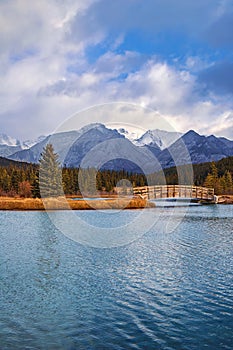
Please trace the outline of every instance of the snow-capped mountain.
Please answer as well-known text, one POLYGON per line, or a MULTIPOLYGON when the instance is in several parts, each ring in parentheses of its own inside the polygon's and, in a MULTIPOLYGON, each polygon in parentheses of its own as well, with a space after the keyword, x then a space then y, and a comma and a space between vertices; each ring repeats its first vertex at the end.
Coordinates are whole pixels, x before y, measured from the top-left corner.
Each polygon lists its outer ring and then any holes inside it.
POLYGON ((4 145, 9 146, 16 147, 20 146, 20 141, 3 133, 0 133, 0 145, 4 145))
POLYGON ((47 136, 41 136, 34 140, 31 140, 21 141, 17 139, 7 135, 3 133, 0 133, 0 156, 4 157, 8 157, 12 155, 17 152, 27 149, 28 149, 44 140, 47 136))
POLYGON ((122 135, 133 143, 135 144, 137 139, 139 138, 138 132, 137 131, 133 131, 127 130, 128 129, 122 127, 122 128, 117 129, 118 133, 122 135))
POLYGON ((63 161, 69 149, 78 136, 78 131, 71 131, 69 132, 65 132, 59 133, 52 135, 47 136, 47 137, 38 143, 32 146, 31 148, 22 150, 11 155, 9 158, 15 160, 20 161, 24 161, 34 163, 38 163, 39 160, 42 152, 47 143, 51 143, 53 144, 55 152, 59 154, 59 157, 62 164, 64 162, 63 161))
POLYGON ((225 138, 218 138, 213 135, 209 136, 203 136, 191 130, 183 135, 179 133, 159 130, 148 131, 143 135, 135 140, 132 132, 127 133, 127 130, 121 130, 111 129, 100 123, 94 123, 86 126, 78 130, 53 134, 42 139, 31 147, 27 149, 22 149, 20 145, 16 146, 0 145, 0 155, 6 156, 10 159, 35 163, 39 161, 43 149, 47 143, 52 143, 55 151, 59 155, 60 163, 69 167, 79 167, 85 158, 86 166, 91 167, 94 163, 103 168, 118 170, 123 169, 133 172, 137 171, 153 171, 153 164, 159 167, 166 168, 177 165, 181 165, 189 163, 200 163, 212 161, 216 161, 229 156, 233 156, 233 142, 225 138))
POLYGON ((162 150, 166 149, 167 148, 171 145, 178 139, 182 136, 182 134, 178 132, 170 132, 162 130, 156 129, 154 130, 149 130, 139 138, 140 139, 135 140, 135 144, 139 146, 143 146, 147 145, 152 146, 157 146, 162 150))
POLYGON ((14 138, 2 133, 0 133, 0 156, 5 157, 7 157, 16 152, 21 150, 21 148, 20 141, 14 138))
POLYGON ((134 146, 135 145, 121 134, 115 129, 108 129, 104 124, 92 124, 92 127, 80 135, 70 148, 64 160, 64 164, 69 167, 75 167, 79 166, 87 168, 95 167, 97 168, 113 170, 120 170, 125 169, 131 172, 153 172, 154 168, 153 155, 147 148, 134 146))
POLYGON ((85 165, 88 167, 93 167, 94 165, 98 165, 98 167, 118 170, 125 169, 132 172, 141 172, 142 168, 148 173, 156 170, 153 166, 153 154, 145 147, 138 147, 136 146, 122 135, 115 129, 114 130, 106 128, 104 124, 94 123, 96 124, 91 124, 77 131, 74 131, 59 133, 49 136, 29 149, 17 152, 9 157, 10 159, 35 163, 39 161, 43 149, 47 143, 52 143, 54 147, 55 152, 59 154, 59 159, 62 164, 68 167, 79 167, 85 157, 85 165))

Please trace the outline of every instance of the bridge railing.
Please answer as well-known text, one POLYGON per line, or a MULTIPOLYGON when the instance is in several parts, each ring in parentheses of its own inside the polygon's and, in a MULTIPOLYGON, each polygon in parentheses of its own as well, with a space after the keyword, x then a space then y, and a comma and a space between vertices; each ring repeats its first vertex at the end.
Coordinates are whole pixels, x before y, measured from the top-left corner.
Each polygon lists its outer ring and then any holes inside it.
POLYGON ((137 187, 133 188, 133 195, 139 195, 145 198, 149 199, 172 198, 186 198, 195 199, 202 200, 200 199, 207 200, 214 200, 214 189, 205 187, 185 185, 159 185, 155 186, 149 186, 137 187))

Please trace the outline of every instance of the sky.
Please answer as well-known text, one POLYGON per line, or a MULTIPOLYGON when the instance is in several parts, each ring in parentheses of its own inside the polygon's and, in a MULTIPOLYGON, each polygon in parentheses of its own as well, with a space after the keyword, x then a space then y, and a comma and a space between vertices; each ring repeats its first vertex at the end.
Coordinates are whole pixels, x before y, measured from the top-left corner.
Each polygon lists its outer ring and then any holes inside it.
POLYGON ((72 116, 76 115, 76 127, 95 121, 94 112, 97 104, 99 121, 111 123, 123 121, 147 129, 153 129, 157 127, 156 119, 157 114, 176 130, 182 132, 193 129, 202 134, 213 134, 233 138, 233 0, 228 0, 93 0, 0 0, 0 110, 1 132, 22 139, 33 138, 43 134, 49 134, 55 130, 72 116), (101 115, 101 104, 110 108, 104 107, 101 115), (140 113, 134 113, 136 105, 140 113))

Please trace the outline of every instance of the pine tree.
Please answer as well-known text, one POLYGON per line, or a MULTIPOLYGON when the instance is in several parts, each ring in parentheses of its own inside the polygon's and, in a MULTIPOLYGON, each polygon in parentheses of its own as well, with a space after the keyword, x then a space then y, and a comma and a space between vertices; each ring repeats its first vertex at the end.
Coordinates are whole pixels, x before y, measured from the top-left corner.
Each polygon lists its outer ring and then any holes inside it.
POLYGON ((218 170, 214 161, 213 163, 212 161, 211 166, 211 173, 213 177, 214 180, 217 180, 218 178, 218 170))
POLYGON ((227 193, 230 193, 228 194, 232 193, 233 187, 233 183, 232 176, 229 170, 225 171, 224 177, 225 179, 226 189, 225 189, 227 193))
POLYGON ((40 192, 39 179, 39 173, 37 173, 33 181, 32 182, 32 197, 35 198, 41 198, 40 192))
POLYGON ((213 188, 214 186, 215 181, 213 175, 210 173, 209 173, 206 178, 204 182, 204 187, 213 188))
POLYGON ((227 190, 226 187, 226 180, 225 175, 223 176, 221 176, 219 181, 220 183, 221 194, 225 194, 227 190))
POLYGON ((218 177, 218 170, 215 163, 213 162, 212 161, 211 168, 211 173, 208 174, 204 182, 204 186, 210 188, 214 188, 214 190, 216 194, 220 194, 221 193, 221 189, 220 180, 218 177))
POLYGON ((56 197, 61 196, 63 192, 62 183, 62 170, 59 163, 58 156, 54 151, 52 144, 47 144, 42 153, 41 158, 39 162, 40 166, 39 167, 39 179, 40 193, 42 197, 56 197))

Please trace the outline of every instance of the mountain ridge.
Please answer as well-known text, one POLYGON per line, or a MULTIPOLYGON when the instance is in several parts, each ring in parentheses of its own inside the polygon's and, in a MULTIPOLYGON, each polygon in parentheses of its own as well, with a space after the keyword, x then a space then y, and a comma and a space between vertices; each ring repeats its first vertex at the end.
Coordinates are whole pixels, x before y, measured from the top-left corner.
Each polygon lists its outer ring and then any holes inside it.
MULTIPOLYGON (((93 155, 98 163, 103 154, 109 159, 112 153, 113 157, 118 145, 114 140, 121 140, 121 147, 126 149, 124 151, 118 147, 118 153, 125 157, 118 161, 114 160, 108 163, 109 169, 118 170, 121 166, 130 171, 138 171, 138 166, 133 167, 128 160, 133 159, 141 163, 140 166, 145 166, 147 160, 147 170, 153 170, 148 164, 153 161, 152 156, 156 158, 163 168, 167 168, 180 165, 187 163, 199 164, 205 162, 216 161, 233 155, 233 141, 227 139, 223 137, 217 137, 213 135, 208 136, 200 135, 195 130, 190 130, 183 134, 176 132, 170 132, 157 129, 147 131, 139 138, 133 141, 130 133, 131 140, 125 136, 126 132, 121 130, 107 128, 104 124, 98 123, 89 124, 78 130, 68 131, 57 133, 44 137, 31 147, 27 149, 16 149, 16 152, 7 155, 8 158, 18 161, 23 161, 31 163, 38 163, 42 150, 48 142, 54 145, 55 152, 59 154, 61 164, 71 167, 79 167, 82 161, 92 148, 96 148, 96 155, 93 155), (105 149, 99 152, 101 142, 109 141, 105 145, 105 149), (115 142, 115 147, 109 148, 108 145, 115 142)), ((1 147, 5 146, 0 144, 0 155, 5 156, 1 154, 1 147)))

